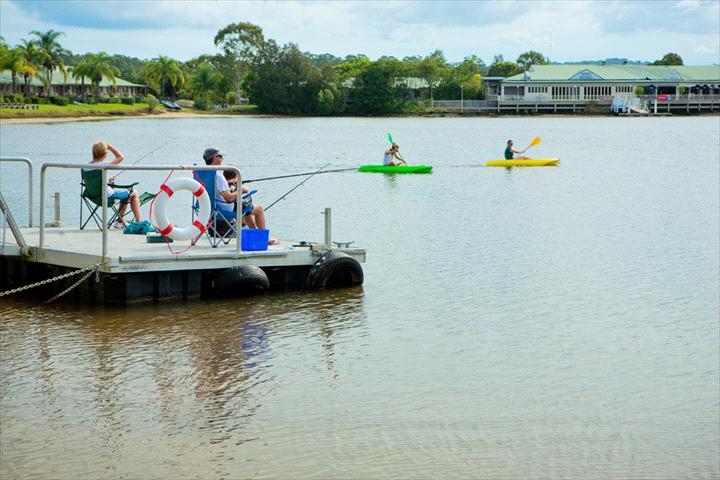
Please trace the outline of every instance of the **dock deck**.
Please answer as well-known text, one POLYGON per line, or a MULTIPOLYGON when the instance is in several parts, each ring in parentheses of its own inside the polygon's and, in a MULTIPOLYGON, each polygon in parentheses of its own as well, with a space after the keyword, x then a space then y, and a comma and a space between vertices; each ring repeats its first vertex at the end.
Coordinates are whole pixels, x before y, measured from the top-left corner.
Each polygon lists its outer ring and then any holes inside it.
MULTIPOLYGON (((18 295, 30 290, 46 295, 67 296, 100 303, 120 303, 201 296, 231 296, 270 290, 310 289, 357 286, 363 284, 363 273, 360 264, 365 261, 365 250, 331 241, 331 210, 325 208, 325 238, 321 244, 283 240, 277 245, 268 245, 267 250, 241 251, 242 242, 235 238, 214 247, 203 233, 191 247, 189 241, 149 242, 147 235, 127 234, 118 229, 64 227, 58 218, 50 227, 45 221, 46 173, 60 169, 81 169, 81 164, 43 163, 40 172, 40 226, 33 226, 32 192, 33 164, 28 158, 0 158, 0 161, 20 161, 28 165, 28 226, 19 226, 0 191, 0 297, 11 294, 18 295), (87 280, 77 281, 78 275, 86 272, 95 273, 94 280, 87 280)), ((138 166, 98 165, 97 169, 102 170, 102 184, 107 183, 107 172, 114 170, 234 170, 240 179, 240 171, 231 166, 138 166)), ((103 199, 101 219, 96 225, 108 225, 108 207, 103 199)))
MULTIPOLYGON (((21 233, 29 246, 24 256, 30 261, 77 269, 100 263, 100 271, 106 273, 121 273, 151 271, 204 270, 247 265, 255 265, 262 268, 311 265, 318 259, 318 245, 310 246, 287 240, 281 240, 279 245, 270 245, 265 251, 236 251, 234 239, 213 249, 206 238, 200 238, 196 244, 183 253, 173 254, 168 246, 177 251, 187 248, 188 242, 158 243, 147 243, 145 235, 123 234, 121 230, 108 230, 107 237, 109 255, 104 259, 101 253, 101 231, 93 229, 60 228, 45 228, 44 248, 32 247, 39 244, 39 228, 21 227, 21 233)), ((0 246, 0 255, 18 256, 22 254, 20 247, 12 243, 0 246)), ((364 249, 347 247, 337 250, 347 254, 361 262, 365 261, 364 249)))
POLYGON ((71 286, 78 278, 68 273, 92 270, 98 272, 94 281, 88 280, 68 293, 69 298, 88 300, 94 303, 124 303, 198 297, 212 297, 222 289, 226 297, 228 290, 235 289, 238 295, 268 290, 299 290, 314 287, 307 282, 317 265, 331 254, 334 261, 341 257, 345 261, 332 271, 324 269, 323 287, 337 272, 336 287, 356 286, 362 283, 362 271, 358 264, 365 262, 365 249, 350 247, 328 249, 324 244, 307 244, 286 240, 260 251, 238 251, 235 241, 213 248, 206 238, 200 238, 196 244, 183 253, 173 253, 168 246, 177 251, 188 249, 188 242, 148 243, 145 235, 123 234, 121 230, 107 230, 107 256, 101 254, 101 231, 92 229, 80 230, 76 228, 45 228, 44 247, 39 248, 39 228, 23 227, 20 230, 27 246, 22 247, 16 243, 9 232, 3 232, 4 243, 0 241, 0 292, 61 276, 70 276, 62 281, 49 283, 41 289, 33 289, 30 293, 39 293, 46 298, 59 293, 71 286), (234 278, 236 285, 214 285, 219 274, 235 271, 241 272, 234 278), (248 268, 253 275, 243 274, 248 268), (260 280, 257 275, 267 277, 260 280))

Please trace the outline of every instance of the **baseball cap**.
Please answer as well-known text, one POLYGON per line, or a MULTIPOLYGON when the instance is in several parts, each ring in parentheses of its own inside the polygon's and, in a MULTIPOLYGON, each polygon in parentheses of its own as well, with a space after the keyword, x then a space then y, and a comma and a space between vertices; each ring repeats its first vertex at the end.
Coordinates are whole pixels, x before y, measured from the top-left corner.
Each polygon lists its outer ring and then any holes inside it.
POLYGON ((204 151, 203 156, 204 160, 208 161, 213 159, 216 155, 223 155, 220 150, 219 150, 215 148, 208 148, 204 151))

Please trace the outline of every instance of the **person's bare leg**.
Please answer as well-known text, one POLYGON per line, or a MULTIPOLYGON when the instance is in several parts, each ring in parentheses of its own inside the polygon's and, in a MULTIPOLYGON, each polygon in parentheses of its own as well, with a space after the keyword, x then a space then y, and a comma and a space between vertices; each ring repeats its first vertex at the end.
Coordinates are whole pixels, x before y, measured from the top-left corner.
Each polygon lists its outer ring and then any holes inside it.
POLYGON ((256 226, 255 228, 266 229, 266 224, 264 212, 262 205, 254 204, 252 213, 256 226))
POLYGON ((249 228, 257 228, 257 227, 253 213, 250 213, 243 216, 243 223, 249 228))
POLYGON ((136 222, 141 222, 140 206, 139 197, 137 192, 133 192, 130 198, 131 208, 136 222))

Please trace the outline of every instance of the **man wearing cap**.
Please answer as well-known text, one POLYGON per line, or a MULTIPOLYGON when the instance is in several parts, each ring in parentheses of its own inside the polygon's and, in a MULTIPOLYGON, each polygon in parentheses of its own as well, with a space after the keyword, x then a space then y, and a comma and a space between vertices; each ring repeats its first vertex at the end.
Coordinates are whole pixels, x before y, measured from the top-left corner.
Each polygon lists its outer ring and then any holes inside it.
MULTIPOLYGON (((231 190, 227 180, 221 170, 216 171, 215 194, 216 203, 220 206, 224 206, 228 209, 235 210, 238 196, 248 192, 248 188, 242 184, 242 189, 231 190)), ((266 223, 263 206, 259 204, 250 204, 251 210, 243 215, 243 222, 251 228, 255 228, 266 229, 266 223)), ((221 165, 223 160, 223 154, 219 149, 211 147, 206 149, 203 154, 203 159, 207 165, 221 165)), ((275 245, 279 243, 276 239, 270 238, 268 244, 275 245)))

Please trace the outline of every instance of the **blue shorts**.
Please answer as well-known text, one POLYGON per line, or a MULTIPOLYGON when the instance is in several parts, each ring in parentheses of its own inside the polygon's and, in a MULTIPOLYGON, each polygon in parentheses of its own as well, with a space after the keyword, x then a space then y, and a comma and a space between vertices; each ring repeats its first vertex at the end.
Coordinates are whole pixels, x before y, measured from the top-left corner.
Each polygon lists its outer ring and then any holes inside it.
POLYGON ((122 202, 126 202, 130 196, 130 192, 127 190, 115 190, 108 198, 108 200, 112 201, 113 200, 118 200, 122 202))

